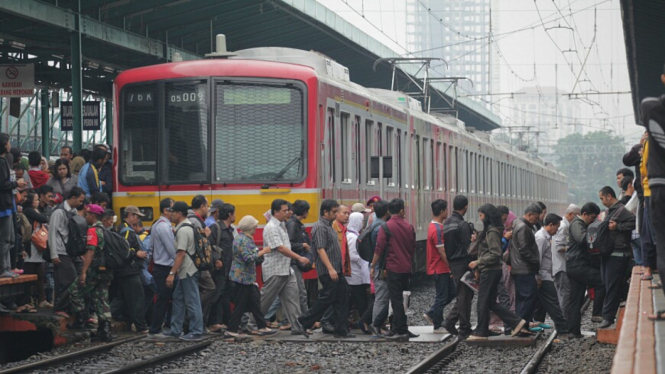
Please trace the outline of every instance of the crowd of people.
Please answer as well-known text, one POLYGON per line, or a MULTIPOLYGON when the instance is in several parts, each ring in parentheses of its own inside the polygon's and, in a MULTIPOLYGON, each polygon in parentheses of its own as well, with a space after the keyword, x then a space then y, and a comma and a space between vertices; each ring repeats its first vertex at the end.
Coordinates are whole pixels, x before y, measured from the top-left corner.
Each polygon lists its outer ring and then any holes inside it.
MULTIPOLYGON (((38 280, 28 294, 2 301, 0 312, 34 313, 38 308, 52 308, 55 313, 72 319, 69 329, 98 329, 94 339, 111 341, 111 320, 125 321, 127 328, 155 340, 178 338, 187 341, 201 340, 204 334, 217 333, 231 337, 273 334, 279 329, 309 338, 315 328, 341 339, 352 338, 351 328, 392 341, 407 341, 416 335, 409 331, 406 312, 414 253, 417 247, 415 229, 405 219, 405 202, 400 199, 382 200, 379 196, 348 206, 326 198, 318 208, 318 219, 309 232, 303 223, 312 210, 308 201, 275 199, 266 213, 261 248, 254 241, 259 220, 247 214, 236 222, 236 207, 217 198, 210 203, 205 196, 197 195, 189 203, 166 198, 160 201, 159 216, 148 232, 143 226, 144 214, 135 206, 124 207, 119 225, 109 198, 113 183, 109 147, 101 144, 74 157, 71 147, 62 147, 60 159, 51 163, 35 151, 25 157, 11 145, 8 134, 0 133, 0 277, 13 279, 21 274, 35 274, 38 280), (315 300, 311 300, 302 274, 315 268, 318 279, 315 300)), ((484 204, 478 210, 481 229, 464 220, 470 203, 464 195, 455 196, 450 210, 447 201, 439 199, 431 203, 432 220, 426 236, 427 272, 436 284, 432 305, 423 315, 433 325, 433 333, 449 333, 471 341, 484 340, 493 335, 530 335, 553 326, 545 322, 548 314, 561 339, 581 337, 581 309, 586 293, 593 299, 592 320, 604 329, 613 326, 633 266, 639 266, 642 281, 652 281, 654 271, 665 262, 665 239, 656 224, 663 218, 665 138, 659 124, 665 122, 665 99, 643 102, 643 119, 648 131, 623 158, 625 166, 616 173, 618 194, 612 186, 600 187, 598 195, 604 211, 596 203, 570 204, 562 216, 549 212, 543 202, 531 202, 523 212, 513 212, 509 207, 484 204), (471 326, 472 298, 477 297, 477 326, 471 326), (443 309, 455 302, 446 316, 443 309)), ((665 310, 649 316, 653 320, 665 320, 665 310)))

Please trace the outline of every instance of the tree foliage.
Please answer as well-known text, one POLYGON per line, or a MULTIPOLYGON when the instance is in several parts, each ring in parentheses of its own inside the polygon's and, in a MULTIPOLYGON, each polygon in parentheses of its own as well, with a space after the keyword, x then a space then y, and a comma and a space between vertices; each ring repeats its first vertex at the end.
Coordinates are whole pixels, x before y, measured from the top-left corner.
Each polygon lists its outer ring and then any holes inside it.
POLYGON ((572 134, 560 139, 555 147, 556 163, 557 168, 567 176, 568 182, 569 202, 581 205, 587 202, 598 202, 598 191, 604 186, 608 185, 614 188, 618 195, 616 180, 616 171, 623 167, 622 156, 626 152, 622 137, 600 131, 583 134, 572 134))

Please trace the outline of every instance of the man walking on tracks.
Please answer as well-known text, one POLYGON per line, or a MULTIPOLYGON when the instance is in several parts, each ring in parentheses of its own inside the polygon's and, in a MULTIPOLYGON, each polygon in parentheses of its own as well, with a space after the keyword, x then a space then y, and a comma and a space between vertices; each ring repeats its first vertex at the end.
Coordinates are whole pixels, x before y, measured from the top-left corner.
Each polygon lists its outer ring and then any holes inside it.
POLYGON ((453 335, 459 335, 460 338, 465 339, 471 334, 471 308, 474 295, 473 291, 468 287, 460 283, 462 276, 467 272, 470 259, 468 252, 472 239, 472 231, 470 225, 463 219, 468 209, 468 199, 462 195, 457 195, 453 201, 453 212, 451 216, 444 221, 444 240, 447 259, 456 284, 457 301, 443 323, 444 328, 453 335), (460 325, 458 330, 455 326, 458 321, 460 325))
POLYGON ((92 204, 86 207, 86 221, 90 225, 87 236, 87 251, 84 257, 82 272, 68 288, 72 312, 76 315, 78 320, 82 320, 85 307, 84 296, 90 294, 93 306, 98 317, 98 329, 93 341, 101 341, 108 342, 112 341, 111 328, 111 313, 108 298, 108 288, 113 277, 113 271, 106 267, 104 253, 105 247, 104 230, 100 220, 104 211, 100 206, 92 204))

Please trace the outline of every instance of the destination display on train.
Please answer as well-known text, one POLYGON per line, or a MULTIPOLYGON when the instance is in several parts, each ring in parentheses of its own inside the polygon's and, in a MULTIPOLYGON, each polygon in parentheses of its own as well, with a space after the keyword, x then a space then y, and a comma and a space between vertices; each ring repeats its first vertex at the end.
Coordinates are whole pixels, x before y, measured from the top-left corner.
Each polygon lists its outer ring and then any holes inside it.
POLYGON ((225 105, 248 105, 271 104, 287 104, 291 103, 291 89, 287 88, 275 87, 240 86, 239 86, 223 87, 223 101, 225 105))
POLYGON ((206 96, 203 89, 199 89, 199 85, 175 85, 167 87, 166 100, 168 106, 188 108, 194 105, 204 107, 205 105, 206 96))

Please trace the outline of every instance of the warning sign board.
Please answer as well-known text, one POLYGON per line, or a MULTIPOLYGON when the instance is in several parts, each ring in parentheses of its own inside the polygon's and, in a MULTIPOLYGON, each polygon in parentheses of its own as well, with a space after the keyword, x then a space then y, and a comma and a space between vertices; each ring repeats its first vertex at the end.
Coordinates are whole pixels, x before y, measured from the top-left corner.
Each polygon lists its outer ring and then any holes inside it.
MULTIPOLYGON (((100 120, 100 101, 84 101, 82 104, 82 130, 96 131, 101 129, 100 120)), ((63 101, 61 104, 61 131, 73 131, 73 105, 71 101, 63 101)))
POLYGON ((0 65, 0 97, 26 97, 33 96, 35 87, 34 80, 34 64, 28 64, 18 65, 13 64, 9 65, 0 65))

